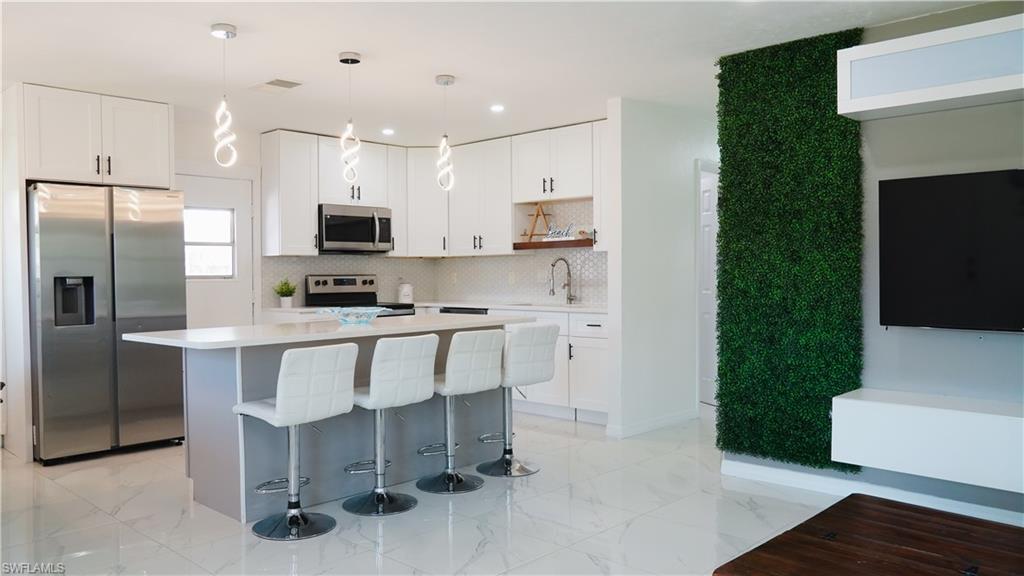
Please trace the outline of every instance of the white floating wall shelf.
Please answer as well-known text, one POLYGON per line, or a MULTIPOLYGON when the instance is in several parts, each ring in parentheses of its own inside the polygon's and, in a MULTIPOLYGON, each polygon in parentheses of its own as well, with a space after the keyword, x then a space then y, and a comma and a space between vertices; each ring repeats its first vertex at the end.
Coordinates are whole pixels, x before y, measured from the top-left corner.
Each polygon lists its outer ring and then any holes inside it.
POLYGON ((839 114, 859 120, 883 118, 1019 100, 1024 99, 1024 14, 1010 16, 906 37, 848 48, 837 52, 837 102, 839 114))

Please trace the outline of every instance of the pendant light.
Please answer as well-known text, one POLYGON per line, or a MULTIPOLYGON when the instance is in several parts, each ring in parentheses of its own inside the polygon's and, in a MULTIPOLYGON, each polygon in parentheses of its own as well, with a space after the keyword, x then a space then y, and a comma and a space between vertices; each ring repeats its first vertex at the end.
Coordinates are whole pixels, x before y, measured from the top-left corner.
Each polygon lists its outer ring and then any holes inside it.
POLYGON ((354 184, 358 177, 357 166, 359 162, 359 157, 358 153, 361 146, 361 142, 354 132, 354 124, 352 118, 352 86, 351 71, 353 66, 361 63, 361 55, 357 52, 346 51, 339 53, 339 62, 348 66, 348 110, 350 115, 342 135, 340 143, 341 149, 341 157, 343 170, 342 175, 346 183, 354 184))
POLYGON ((451 158, 451 149, 448 143, 448 136, 446 128, 447 124, 447 88, 455 83, 455 76, 445 74, 436 76, 435 82, 443 88, 443 123, 445 127, 438 149, 437 172, 436 178, 438 186, 445 191, 449 191, 453 188, 455 179, 453 169, 453 164, 451 158))
POLYGON ((237 30, 235 26, 227 23, 218 23, 211 26, 211 35, 222 41, 222 99, 215 113, 216 128, 213 134, 215 142, 214 159, 221 167, 231 167, 237 162, 238 154, 233 144, 238 138, 231 129, 232 123, 232 116, 227 106, 226 89, 226 45, 227 41, 237 36, 237 30))

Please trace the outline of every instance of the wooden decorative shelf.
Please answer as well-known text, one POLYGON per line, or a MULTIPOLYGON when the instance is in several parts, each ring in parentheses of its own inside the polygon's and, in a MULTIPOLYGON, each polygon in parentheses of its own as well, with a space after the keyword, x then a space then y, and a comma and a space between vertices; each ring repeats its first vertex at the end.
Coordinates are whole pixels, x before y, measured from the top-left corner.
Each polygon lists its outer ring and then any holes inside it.
POLYGON ((513 243, 513 250, 519 250, 551 249, 566 248, 591 247, 595 244, 593 239, 589 238, 582 239, 555 241, 542 241, 520 242, 513 243))

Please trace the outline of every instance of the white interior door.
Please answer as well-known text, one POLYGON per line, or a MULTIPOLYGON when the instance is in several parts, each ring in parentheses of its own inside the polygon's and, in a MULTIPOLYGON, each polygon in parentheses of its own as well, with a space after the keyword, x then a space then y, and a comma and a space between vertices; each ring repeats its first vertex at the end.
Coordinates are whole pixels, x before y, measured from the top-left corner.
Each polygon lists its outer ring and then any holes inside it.
POLYGON ((252 190, 251 181, 244 180, 185 175, 178 174, 175 187, 184 191, 186 211, 185 224, 187 288, 187 324, 189 328, 243 325, 253 324, 254 314, 252 190))
POLYGON ((717 389, 717 267, 717 244, 718 222, 717 206, 719 177, 716 166, 712 166, 706 162, 698 161, 700 180, 699 200, 700 204, 699 275, 699 356, 699 401, 717 407, 716 393, 717 389))

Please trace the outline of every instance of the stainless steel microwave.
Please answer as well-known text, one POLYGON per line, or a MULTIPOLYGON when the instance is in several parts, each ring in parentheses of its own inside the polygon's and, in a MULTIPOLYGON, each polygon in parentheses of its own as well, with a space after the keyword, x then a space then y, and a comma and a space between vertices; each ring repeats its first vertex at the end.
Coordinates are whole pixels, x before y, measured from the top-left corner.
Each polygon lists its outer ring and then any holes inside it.
POLYGON ((392 250, 393 240, 391 229, 391 212, 389 208, 374 207, 320 204, 318 210, 319 221, 318 240, 318 248, 321 253, 372 252, 386 252, 392 250))

